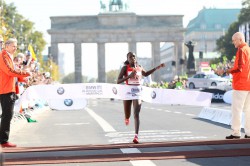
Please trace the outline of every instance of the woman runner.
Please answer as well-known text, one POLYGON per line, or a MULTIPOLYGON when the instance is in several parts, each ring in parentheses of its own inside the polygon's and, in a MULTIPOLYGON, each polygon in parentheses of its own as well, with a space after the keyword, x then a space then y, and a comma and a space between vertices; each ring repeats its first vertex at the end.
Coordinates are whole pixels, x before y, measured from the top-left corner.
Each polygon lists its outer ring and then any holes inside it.
MULTIPOLYGON (((118 77, 117 83, 119 84, 124 82, 125 81, 127 85, 140 86, 142 77, 143 75, 144 77, 148 76, 157 70, 163 67, 165 67, 165 64, 163 63, 156 67, 148 71, 146 71, 139 65, 137 63, 135 54, 131 52, 130 51, 127 55, 127 59, 124 63, 124 65, 122 68, 118 77)), ((138 135, 139 131, 139 127, 140 123, 139 115, 141 108, 142 101, 138 99, 134 100, 125 100, 123 101, 125 117, 125 124, 128 125, 129 125, 129 120, 131 113, 131 107, 133 102, 134 113, 135 131, 135 135, 133 141, 135 144, 139 143, 138 135)))

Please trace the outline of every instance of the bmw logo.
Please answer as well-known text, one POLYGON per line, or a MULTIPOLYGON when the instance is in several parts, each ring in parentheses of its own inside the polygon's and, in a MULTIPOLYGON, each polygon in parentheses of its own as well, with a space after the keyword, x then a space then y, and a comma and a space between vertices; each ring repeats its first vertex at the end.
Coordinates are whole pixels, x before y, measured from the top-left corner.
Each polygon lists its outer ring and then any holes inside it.
POLYGON ((73 104, 73 100, 71 99, 65 99, 64 102, 65 105, 68 106, 72 106, 73 104))
POLYGON ((114 86, 112 89, 112 90, 115 95, 117 94, 117 90, 114 86))
POLYGON ((156 92, 154 90, 151 94, 152 99, 155 99, 156 97, 156 92))
POLYGON ((57 93, 60 95, 62 95, 64 92, 65 91, 63 87, 60 87, 57 89, 57 93))

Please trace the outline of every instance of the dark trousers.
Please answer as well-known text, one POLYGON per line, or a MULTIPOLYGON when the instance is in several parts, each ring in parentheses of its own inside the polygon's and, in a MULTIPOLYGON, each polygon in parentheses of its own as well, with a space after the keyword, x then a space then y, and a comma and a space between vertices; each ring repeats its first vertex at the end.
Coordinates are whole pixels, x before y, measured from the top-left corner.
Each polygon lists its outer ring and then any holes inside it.
POLYGON ((14 92, 10 92, 12 93, 2 94, 0 95, 0 99, 2 110, 1 120, 0 133, 0 143, 2 144, 8 142, 10 130, 10 123, 14 113, 14 107, 15 101, 17 98, 16 94, 14 92))

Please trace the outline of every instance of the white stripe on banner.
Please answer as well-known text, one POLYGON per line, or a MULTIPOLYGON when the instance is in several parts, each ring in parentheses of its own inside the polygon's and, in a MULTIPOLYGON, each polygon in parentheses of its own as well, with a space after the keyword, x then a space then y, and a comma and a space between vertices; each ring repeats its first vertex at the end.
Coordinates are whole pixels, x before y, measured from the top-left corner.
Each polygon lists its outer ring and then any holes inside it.
MULTIPOLYGON (((77 83, 73 84, 69 84, 39 85, 32 86, 26 89, 21 98, 22 102, 37 99, 42 99, 47 101, 51 107, 56 107, 49 103, 56 103, 60 105, 66 105, 64 109, 83 108, 87 105, 85 98, 111 98, 125 100, 141 99, 146 102, 152 103, 167 104, 195 105, 196 106, 210 106, 212 97, 212 93, 196 91, 183 90, 167 89, 153 88, 142 86, 133 86, 117 84, 99 83, 77 83), (54 102, 54 100, 62 100, 59 102, 54 102)), ((62 110, 63 108, 62 106, 58 109, 62 110)))

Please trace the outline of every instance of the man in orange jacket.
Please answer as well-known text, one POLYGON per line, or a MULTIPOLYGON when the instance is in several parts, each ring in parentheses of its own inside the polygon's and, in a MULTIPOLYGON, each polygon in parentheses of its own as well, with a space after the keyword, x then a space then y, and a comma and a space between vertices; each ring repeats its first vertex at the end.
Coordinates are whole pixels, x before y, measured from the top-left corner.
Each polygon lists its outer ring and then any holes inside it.
POLYGON ((19 70, 15 69, 15 66, 13 60, 13 56, 17 49, 17 40, 13 38, 9 38, 5 43, 5 47, 0 54, 0 99, 2 110, 1 122, 0 131, 0 143, 2 147, 16 147, 16 145, 12 143, 8 142, 9 138, 10 128, 10 124, 12 117, 14 113, 14 105, 16 98, 17 100, 16 89, 16 82, 19 80, 23 79, 23 78, 31 75, 31 72, 18 69, 19 70))
POLYGON ((242 113, 244 110, 245 116, 245 125, 244 123, 245 137, 243 138, 250 138, 250 49, 246 42, 245 43, 245 38, 243 34, 239 32, 236 32, 232 37, 232 41, 234 45, 238 50, 237 51, 235 60, 234 65, 231 69, 227 69, 227 74, 231 73, 233 77, 232 86, 233 86, 232 103, 232 120, 231 122, 232 134, 226 137, 226 139, 239 139, 241 136, 241 127, 242 113))

